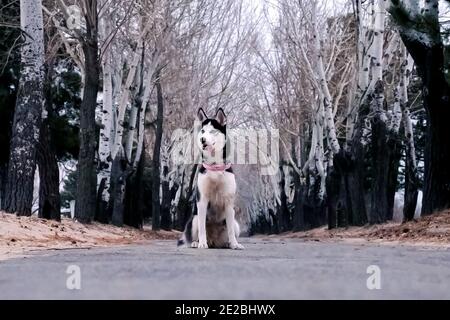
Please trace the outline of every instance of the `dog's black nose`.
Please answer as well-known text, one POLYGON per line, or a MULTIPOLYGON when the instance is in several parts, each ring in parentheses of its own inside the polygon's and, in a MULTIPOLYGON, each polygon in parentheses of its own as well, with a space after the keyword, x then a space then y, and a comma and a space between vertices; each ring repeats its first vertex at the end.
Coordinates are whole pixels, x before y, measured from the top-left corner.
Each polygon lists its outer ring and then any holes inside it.
POLYGON ((201 143, 204 144, 206 143, 206 140, 203 136, 201 139, 201 143))

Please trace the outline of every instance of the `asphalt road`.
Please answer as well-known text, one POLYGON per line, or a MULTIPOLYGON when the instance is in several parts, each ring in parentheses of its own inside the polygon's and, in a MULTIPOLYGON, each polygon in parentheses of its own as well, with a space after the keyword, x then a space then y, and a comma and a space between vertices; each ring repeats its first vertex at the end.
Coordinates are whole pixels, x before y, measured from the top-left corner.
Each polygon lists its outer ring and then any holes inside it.
MULTIPOLYGON (((222 250, 178 249, 173 241, 158 241, 151 245, 101 249, 88 249, 53 251, 0 262, 0 299, 381 299, 450 299, 450 250, 400 246, 355 245, 294 241, 263 240, 251 238, 242 240, 246 250, 242 251, 222 250), (381 289, 369 290, 367 286, 368 273, 367 268, 372 265, 378 266, 381 289), (69 286, 76 286, 77 271, 70 275, 65 272, 71 264, 79 267, 81 290, 69 290, 66 285, 69 276, 69 286)), ((371 284, 376 284, 372 273, 371 284)))

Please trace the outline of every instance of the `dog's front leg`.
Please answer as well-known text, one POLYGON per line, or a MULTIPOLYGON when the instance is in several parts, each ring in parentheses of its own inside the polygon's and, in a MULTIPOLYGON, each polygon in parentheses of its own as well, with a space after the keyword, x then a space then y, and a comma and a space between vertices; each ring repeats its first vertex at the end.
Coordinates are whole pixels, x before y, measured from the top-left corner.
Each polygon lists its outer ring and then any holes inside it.
POLYGON ((206 234, 206 223, 207 205, 207 201, 206 203, 203 201, 201 201, 197 203, 197 207, 198 219, 197 218, 198 224, 198 233, 199 241, 198 248, 208 248, 206 234))
POLYGON ((226 210, 226 223, 230 249, 241 250, 245 248, 240 244, 238 242, 236 238, 235 229, 235 212, 233 208, 229 206, 226 210))

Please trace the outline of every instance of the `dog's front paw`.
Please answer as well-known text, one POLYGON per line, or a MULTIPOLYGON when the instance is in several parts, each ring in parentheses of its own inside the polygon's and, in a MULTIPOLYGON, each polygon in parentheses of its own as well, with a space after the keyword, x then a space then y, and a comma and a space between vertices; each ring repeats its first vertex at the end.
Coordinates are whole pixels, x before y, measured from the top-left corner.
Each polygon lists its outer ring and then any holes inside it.
POLYGON ((204 242, 199 242, 198 244, 198 248, 201 249, 208 249, 208 246, 206 242, 202 243, 204 242))
POLYGON ((244 248, 244 246, 236 242, 237 243, 231 244, 230 243, 230 248, 234 250, 243 250, 244 248))
POLYGON ((198 248, 198 244, 199 245, 198 241, 193 241, 191 244, 191 248, 198 248))

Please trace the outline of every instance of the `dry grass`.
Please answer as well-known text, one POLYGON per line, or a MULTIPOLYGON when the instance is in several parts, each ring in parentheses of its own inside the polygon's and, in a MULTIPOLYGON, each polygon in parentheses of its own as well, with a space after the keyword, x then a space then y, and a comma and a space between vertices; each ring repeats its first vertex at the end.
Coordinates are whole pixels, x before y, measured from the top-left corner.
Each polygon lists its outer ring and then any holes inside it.
POLYGON ((0 260, 5 258, 24 254, 28 252, 38 250, 99 247, 105 246, 120 245, 143 243, 156 239, 165 239, 169 240, 178 238, 180 232, 174 231, 160 231, 156 232, 148 229, 140 230, 128 227, 121 228, 110 225, 105 225, 97 223, 86 225, 75 222, 71 219, 63 218, 61 222, 50 221, 33 217, 17 217, 13 215, 0 212, 0 260))
POLYGON ((450 210, 428 216, 406 223, 389 223, 378 225, 358 227, 341 228, 329 230, 325 227, 304 232, 288 233, 283 234, 282 237, 287 238, 292 238, 316 241, 327 241, 360 240, 381 243, 399 243, 410 244, 427 245, 450 246, 450 210))

